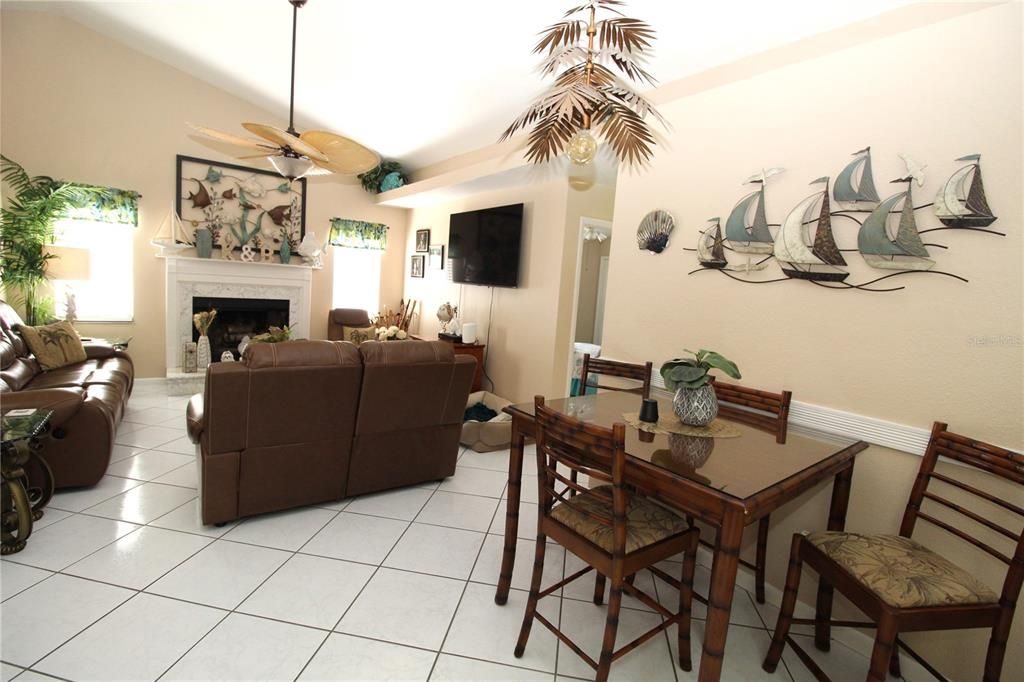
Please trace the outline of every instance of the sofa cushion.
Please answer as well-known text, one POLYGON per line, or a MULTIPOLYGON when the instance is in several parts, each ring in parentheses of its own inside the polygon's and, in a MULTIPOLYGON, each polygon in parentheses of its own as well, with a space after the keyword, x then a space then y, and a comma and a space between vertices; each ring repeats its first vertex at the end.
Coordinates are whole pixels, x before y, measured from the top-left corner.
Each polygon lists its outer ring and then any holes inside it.
POLYGON ((355 346, 345 342, 323 341, 290 341, 279 343, 250 344, 246 349, 242 359, 249 369, 256 369, 276 367, 303 367, 345 365, 360 365, 359 356, 355 346))
POLYGON ((24 388, 40 374, 40 370, 38 364, 34 358, 21 357, 17 357, 12 363, 0 372, 0 380, 3 380, 13 391, 18 391, 24 388))
POLYGON ((371 341, 376 339, 376 329, 371 325, 363 327, 357 327, 342 325, 342 340, 348 341, 358 346, 360 344, 365 341, 371 341))
POLYGON ((80 338, 70 322, 63 320, 52 324, 36 327, 22 325, 18 328, 29 349, 36 358, 41 368, 46 371, 85 361, 87 357, 80 338))

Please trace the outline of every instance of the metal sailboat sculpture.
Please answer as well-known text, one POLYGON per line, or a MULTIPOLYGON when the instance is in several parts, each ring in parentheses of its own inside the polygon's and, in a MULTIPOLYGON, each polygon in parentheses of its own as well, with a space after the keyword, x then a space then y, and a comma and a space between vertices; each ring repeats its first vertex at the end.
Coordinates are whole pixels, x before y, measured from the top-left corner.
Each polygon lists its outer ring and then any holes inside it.
POLYGON ((835 266, 847 264, 836 246, 832 235, 828 197, 828 177, 821 177, 809 184, 825 183, 824 191, 813 194, 804 199, 787 215, 774 241, 774 254, 784 274, 792 278, 819 281, 844 281, 849 273, 835 266), (814 246, 808 245, 805 235, 805 223, 812 222, 815 205, 820 203, 814 246))
POLYGON ((773 238, 768 227, 765 208, 765 186, 767 178, 784 170, 780 167, 765 170, 746 181, 750 183, 756 183, 760 185, 758 189, 741 198, 729 214, 726 224, 726 236, 733 250, 741 253, 768 254, 772 252, 773 238), (753 205, 753 220, 748 224, 748 216, 753 205))
POLYGON ((870 146, 854 153, 855 159, 844 167, 836 179, 833 191, 834 199, 838 202, 855 203, 859 202, 876 203, 879 199, 874 183, 872 170, 870 146), (856 174, 859 168, 861 172, 858 178, 856 174))
POLYGON ((892 181, 896 183, 907 182, 907 189, 887 198, 870 214, 861 227, 858 234, 858 249, 868 265, 881 269, 910 270, 929 270, 935 265, 935 261, 929 258, 929 253, 922 241, 917 230, 912 197, 912 175, 892 181), (886 225, 890 212, 900 201, 904 201, 900 215, 899 223, 895 239, 890 238, 886 225))
POLYGON ((710 226, 702 232, 697 245, 698 258, 702 267, 718 269, 724 268, 728 263, 725 257, 720 221, 719 217, 709 218, 709 222, 713 222, 713 233, 710 226))
POLYGON ((954 172, 935 197, 934 207, 936 215, 945 226, 952 227, 977 228, 986 227, 996 220, 988 204, 983 184, 980 163, 980 154, 971 154, 955 160, 970 163, 954 172), (970 184, 966 183, 970 177, 970 184))

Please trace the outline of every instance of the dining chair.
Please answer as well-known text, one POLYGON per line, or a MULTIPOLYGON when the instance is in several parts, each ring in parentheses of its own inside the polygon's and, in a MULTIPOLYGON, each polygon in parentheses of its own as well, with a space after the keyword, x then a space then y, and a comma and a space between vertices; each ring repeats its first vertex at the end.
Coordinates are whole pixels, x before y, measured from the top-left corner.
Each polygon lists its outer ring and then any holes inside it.
MULTIPOLYGON (((588 352, 583 358, 576 397, 586 395, 589 374, 611 376, 642 382, 640 386, 634 386, 604 385, 596 384, 590 388, 625 392, 638 394, 644 399, 650 398, 651 377, 653 365, 651 361, 640 364, 594 358, 588 352)), ((578 482, 578 474, 574 470, 570 476, 573 483, 578 482)))
POLYGON ((653 363, 649 361, 643 364, 629 363, 592 357, 588 354, 584 354, 580 374, 580 381, 576 396, 586 395, 589 374, 611 376, 640 381, 642 386, 624 386, 595 384, 592 388, 620 391, 639 394, 645 399, 650 397, 651 378, 653 363))
POLYGON ((900 648, 941 681, 944 677, 897 636, 902 632, 970 628, 991 628, 983 677, 984 682, 999 680, 1015 606, 1024 580, 1024 527, 1018 531, 1008 529, 993 520, 993 510, 1024 520, 1024 508, 1009 500, 1022 500, 1019 488, 1024 485, 1024 455, 947 431, 945 423, 936 422, 907 504, 898 535, 869 535, 835 530, 794 535, 783 601, 772 642, 762 668, 774 672, 787 642, 818 679, 828 679, 788 633, 792 624, 815 624, 815 646, 827 651, 831 625, 877 628, 867 681, 885 681, 887 668, 898 677, 900 648), (911 538, 919 519, 929 523, 1009 565, 999 594, 969 572, 911 538), (817 572, 825 591, 820 591, 815 620, 792 618, 804 562, 817 572), (869 623, 831 620, 832 591, 833 586, 871 619, 869 623), (980 475, 989 483, 1003 478, 1014 489, 997 494, 983 488, 972 469, 988 473, 980 475), (982 531, 987 539, 1000 537, 1002 551, 977 538, 977 531, 982 531), (939 456, 952 461, 955 465, 936 471, 939 456), (944 496, 956 492, 957 502, 944 496), (979 497, 984 508, 976 507, 979 497))
MULTIPOLYGON (((714 381, 713 385, 719 404, 719 414, 731 420, 741 422, 775 434, 777 443, 784 444, 788 433, 788 417, 792 395, 789 390, 776 393, 718 381, 714 381)), ((765 604, 765 582, 767 543, 770 524, 770 516, 763 516, 758 523, 755 559, 753 563, 741 558, 738 562, 755 572, 755 597, 758 603, 765 604)))
MULTIPOLYGON (((617 423, 610 429, 576 420, 546 407, 542 396, 535 397, 539 506, 535 559, 522 628, 513 654, 518 658, 524 654, 534 619, 542 624, 594 669, 599 682, 607 680, 611 663, 674 624, 678 629, 679 664, 685 670, 691 670, 690 629, 692 585, 699 534, 682 516, 632 491, 624 482, 628 464, 625 453, 625 424, 617 423), (601 651, 596 662, 554 624, 537 611, 538 601, 593 570, 611 582, 601 651), (683 552, 678 609, 675 614, 630 582, 630 575, 683 552), (616 650, 615 644, 623 591, 662 615, 663 622, 616 650), (588 566, 542 590, 545 551, 548 537, 585 562, 588 566), (588 489, 575 484, 559 470, 559 465, 586 473, 591 480, 609 483, 588 489), (576 496, 565 495, 568 489, 576 490, 576 496), (556 481, 565 488, 556 491, 556 481)), ((603 602, 604 580, 595 589, 594 603, 603 602)))

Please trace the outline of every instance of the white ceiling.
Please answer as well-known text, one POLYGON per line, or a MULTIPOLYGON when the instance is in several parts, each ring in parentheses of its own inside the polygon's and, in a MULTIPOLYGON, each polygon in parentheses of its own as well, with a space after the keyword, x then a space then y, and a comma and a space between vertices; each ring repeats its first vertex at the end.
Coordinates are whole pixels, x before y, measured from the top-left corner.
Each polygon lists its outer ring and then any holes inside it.
MULTIPOLYGON (((493 143, 512 119, 543 86, 535 69, 539 59, 531 51, 538 31, 559 20, 563 11, 580 0, 389 0, 312 0, 299 12, 295 126, 300 129, 320 127, 347 135, 414 170, 493 143)), ((287 120, 291 15, 288 0, 79 0, 48 2, 5 2, 6 7, 57 12, 279 115, 278 126, 287 120)), ((722 0, 701 3, 683 0, 629 0, 624 13, 650 22, 659 34, 649 70, 663 83, 905 5, 913 0, 722 0)))

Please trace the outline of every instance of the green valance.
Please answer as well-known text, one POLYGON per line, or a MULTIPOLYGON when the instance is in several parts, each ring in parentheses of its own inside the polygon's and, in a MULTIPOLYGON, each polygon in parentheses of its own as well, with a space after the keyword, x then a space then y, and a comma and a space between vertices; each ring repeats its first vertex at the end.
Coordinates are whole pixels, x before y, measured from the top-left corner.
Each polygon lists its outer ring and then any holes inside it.
POLYGON ((337 218, 332 218, 329 241, 330 245, 353 248, 380 250, 385 250, 388 227, 384 224, 337 218))
POLYGON ((68 210, 64 217, 78 219, 91 220, 117 224, 128 224, 138 227, 138 200, 140 196, 137 192, 115 188, 101 188, 101 194, 86 197, 68 210))

